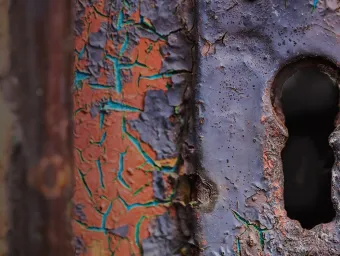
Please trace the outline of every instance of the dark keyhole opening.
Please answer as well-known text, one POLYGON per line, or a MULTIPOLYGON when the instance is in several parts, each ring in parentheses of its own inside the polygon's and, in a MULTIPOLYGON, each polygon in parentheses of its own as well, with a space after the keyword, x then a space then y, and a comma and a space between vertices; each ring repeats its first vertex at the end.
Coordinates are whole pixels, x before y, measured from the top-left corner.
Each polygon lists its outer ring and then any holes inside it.
POLYGON ((323 72, 316 66, 302 67, 285 80, 283 84, 281 98, 282 110, 285 117, 285 122, 289 135, 286 145, 282 152, 282 157, 284 177, 284 196, 285 208, 289 218, 299 221, 303 228, 310 229, 319 224, 330 222, 336 215, 331 198, 331 170, 334 163, 334 157, 332 149, 329 145, 328 138, 334 129, 334 121, 338 112, 339 92, 336 83, 330 76, 323 72))

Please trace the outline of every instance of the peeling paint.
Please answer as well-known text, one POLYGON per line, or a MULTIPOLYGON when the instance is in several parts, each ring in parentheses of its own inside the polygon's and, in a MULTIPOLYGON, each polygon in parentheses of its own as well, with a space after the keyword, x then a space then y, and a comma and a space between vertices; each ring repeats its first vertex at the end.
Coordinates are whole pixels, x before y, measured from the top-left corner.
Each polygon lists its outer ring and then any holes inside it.
MULTIPOLYGON (((179 131, 183 116, 175 112, 175 107, 180 108, 183 104, 184 91, 191 85, 193 60, 192 50, 194 45, 192 38, 192 5, 189 0, 179 2, 167 1, 166 6, 163 1, 153 0, 140 2, 131 0, 114 1, 104 0, 77 0, 75 28, 76 42, 74 52, 75 60, 73 94, 74 101, 75 175, 76 181, 73 200, 75 205, 73 228, 75 236, 75 246, 77 255, 145 255, 144 241, 150 237, 149 225, 159 217, 169 213, 163 222, 173 223, 176 229, 176 208, 172 201, 176 192, 176 178, 168 178, 183 169, 180 151, 181 140, 179 131), (164 182, 161 194, 154 190, 152 172, 156 172, 164 182), (148 123, 142 118, 149 118, 148 123)), ((188 251, 192 247, 184 243, 180 249, 188 251)), ((190 238, 191 233, 185 232, 184 241, 190 238)))

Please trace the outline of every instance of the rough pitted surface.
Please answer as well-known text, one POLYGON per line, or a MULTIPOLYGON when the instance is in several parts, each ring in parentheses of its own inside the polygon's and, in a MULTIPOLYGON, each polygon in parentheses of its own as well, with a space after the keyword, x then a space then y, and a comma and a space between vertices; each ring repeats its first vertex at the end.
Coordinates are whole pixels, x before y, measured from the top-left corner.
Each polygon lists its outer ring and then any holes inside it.
MULTIPOLYGON (((143 240, 142 244, 143 252, 143 256, 154 256, 165 255, 178 256, 183 255, 179 249, 191 245, 187 241, 190 236, 190 231, 186 235, 187 224, 191 222, 190 220, 184 218, 188 216, 188 212, 185 212, 187 216, 180 216, 180 219, 175 220, 167 213, 156 218, 149 226, 150 237, 143 240), (181 219, 187 223, 185 224, 181 223, 181 219)), ((183 213, 183 207, 182 210, 178 210, 179 214, 183 213)))
MULTIPOLYGON (((181 29, 181 16, 177 15, 176 11, 179 6, 181 1, 167 0, 161 1, 150 0, 146 1, 141 1, 141 15, 150 19, 157 32, 162 35, 167 35, 174 31, 181 29)), ((182 1, 185 2, 187 1, 182 1)))
MULTIPOLYGON (((197 107, 197 145, 200 156, 200 165, 205 175, 215 183, 219 193, 217 201, 211 213, 201 213, 199 220, 202 241, 206 241, 207 248, 201 255, 290 255, 328 255, 333 256, 340 255, 339 230, 338 218, 329 224, 319 225, 310 230, 304 230, 297 221, 291 220, 287 217, 283 202, 283 177, 280 153, 285 144, 287 132, 275 116, 270 99, 271 83, 277 73, 284 65, 301 56, 322 56, 336 63, 340 62, 340 45, 338 41, 338 34, 340 30, 339 13, 334 5, 340 5, 334 1, 320 1, 316 10, 312 12, 312 1, 285 1, 278 0, 258 1, 208 1, 198 1, 199 46, 198 53, 199 60, 196 97, 197 107)), ((338 216, 340 212, 339 178, 340 174, 338 168, 333 166, 333 200, 338 216)), ((338 162, 340 143, 339 131, 332 133, 330 141, 338 162)))
POLYGON ((174 70, 182 70, 191 71, 193 63, 193 60, 191 54, 191 50, 192 46, 188 38, 184 32, 180 31, 169 35, 168 39, 168 43, 161 49, 162 55, 165 56, 165 59, 162 66, 162 72, 174 70))
POLYGON ((141 114, 139 119, 130 121, 129 123, 133 129, 137 130, 141 135, 141 140, 149 144, 157 154, 157 159, 161 159, 172 158, 177 155, 176 146, 174 125, 175 124, 171 122, 170 117, 174 112, 173 108, 169 104, 168 99, 163 90, 157 91, 148 91, 145 97, 144 112, 141 114))

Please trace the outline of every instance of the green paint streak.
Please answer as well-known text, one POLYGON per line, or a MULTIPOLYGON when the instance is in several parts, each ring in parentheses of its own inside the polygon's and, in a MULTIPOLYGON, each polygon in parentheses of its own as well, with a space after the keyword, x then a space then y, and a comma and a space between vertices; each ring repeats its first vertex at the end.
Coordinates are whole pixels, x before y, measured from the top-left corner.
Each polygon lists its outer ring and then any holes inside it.
POLYGON ((109 18, 109 15, 106 15, 100 12, 95 6, 94 4, 93 6, 92 6, 95 12, 102 17, 109 18))
POLYGON ((111 256, 114 256, 115 252, 120 245, 120 244, 123 239, 119 239, 119 242, 118 240, 117 244, 113 250, 112 251, 111 244, 111 237, 109 234, 107 235, 108 239, 109 250, 111 254, 111 256))
POLYGON ((132 194, 135 196, 139 194, 139 193, 143 191, 144 188, 150 186, 150 183, 148 183, 144 185, 138 189, 132 194))
POLYGON ((153 47, 153 45, 151 44, 149 44, 147 50, 146 48, 146 53, 148 53, 148 54, 152 51, 153 47))
POLYGON ((109 89, 114 89, 114 86, 109 85, 105 85, 97 83, 96 84, 92 83, 88 85, 93 89, 98 90, 104 89, 104 90, 106 89, 111 90, 109 89))
POLYGON ((143 163, 135 168, 140 169, 141 169, 146 165, 149 163, 145 162, 143 163))
POLYGON ((78 224, 83 227, 87 227, 88 226, 84 223, 76 219, 73 220, 78 224))
POLYGON ((126 189, 131 190, 130 186, 127 183, 124 179, 122 175, 124 170, 124 158, 127 152, 128 151, 124 151, 126 152, 120 153, 119 158, 119 166, 117 176, 117 178, 121 185, 125 187, 126 189))
POLYGON ((77 151, 82 162, 88 162, 86 161, 85 160, 83 157, 82 152, 80 149, 76 148, 75 148, 77 151))
POLYGON ((174 106, 174 111, 176 115, 180 114, 180 106, 176 106, 175 108, 174 106))
POLYGON ((142 223, 146 217, 145 216, 141 216, 141 218, 139 220, 136 225, 135 232, 135 242, 138 247, 139 247, 140 251, 142 250, 139 237, 140 235, 140 227, 142 223))
POLYGON ((80 112, 84 111, 87 109, 83 107, 81 108, 79 108, 75 110, 74 115, 75 116, 80 112))
POLYGON ((88 185, 85 179, 85 175, 82 173, 80 169, 78 169, 78 173, 81 179, 86 191, 90 198, 92 198, 92 193, 88 186, 88 185))
POLYGON ((171 202, 163 202, 155 201, 151 201, 144 203, 138 203, 128 204, 122 197, 118 196, 120 201, 122 202, 125 208, 129 211, 135 208, 144 207, 152 207, 160 205, 164 205, 171 202))
POLYGON ((111 245, 111 237, 108 233, 107 238, 108 244, 108 248, 111 254, 111 256, 114 256, 115 250, 112 250, 111 245))

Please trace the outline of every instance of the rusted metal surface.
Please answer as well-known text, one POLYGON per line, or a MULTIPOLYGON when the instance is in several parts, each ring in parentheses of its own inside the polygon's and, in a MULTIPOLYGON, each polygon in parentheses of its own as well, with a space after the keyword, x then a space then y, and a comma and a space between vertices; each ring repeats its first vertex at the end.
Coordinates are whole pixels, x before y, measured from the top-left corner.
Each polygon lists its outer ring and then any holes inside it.
POLYGON ((14 114, 15 121, 12 127, 10 159, 7 166, 7 191, 9 202, 8 212, 9 218, 7 238, 8 242, 8 255, 74 255, 71 244, 72 238, 70 220, 70 203, 73 183, 72 178, 73 157, 72 152, 72 129, 71 125, 72 109, 71 91, 72 77, 72 52, 73 48, 72 29, 73 24, 72 13, 72 1, 64 0, 34 0, 30 1, 22 0, 11 1, 9 9, 10 23, 10 36, 11 62, 10 71, 1 79, 1 86, 7 102, 14 114))

